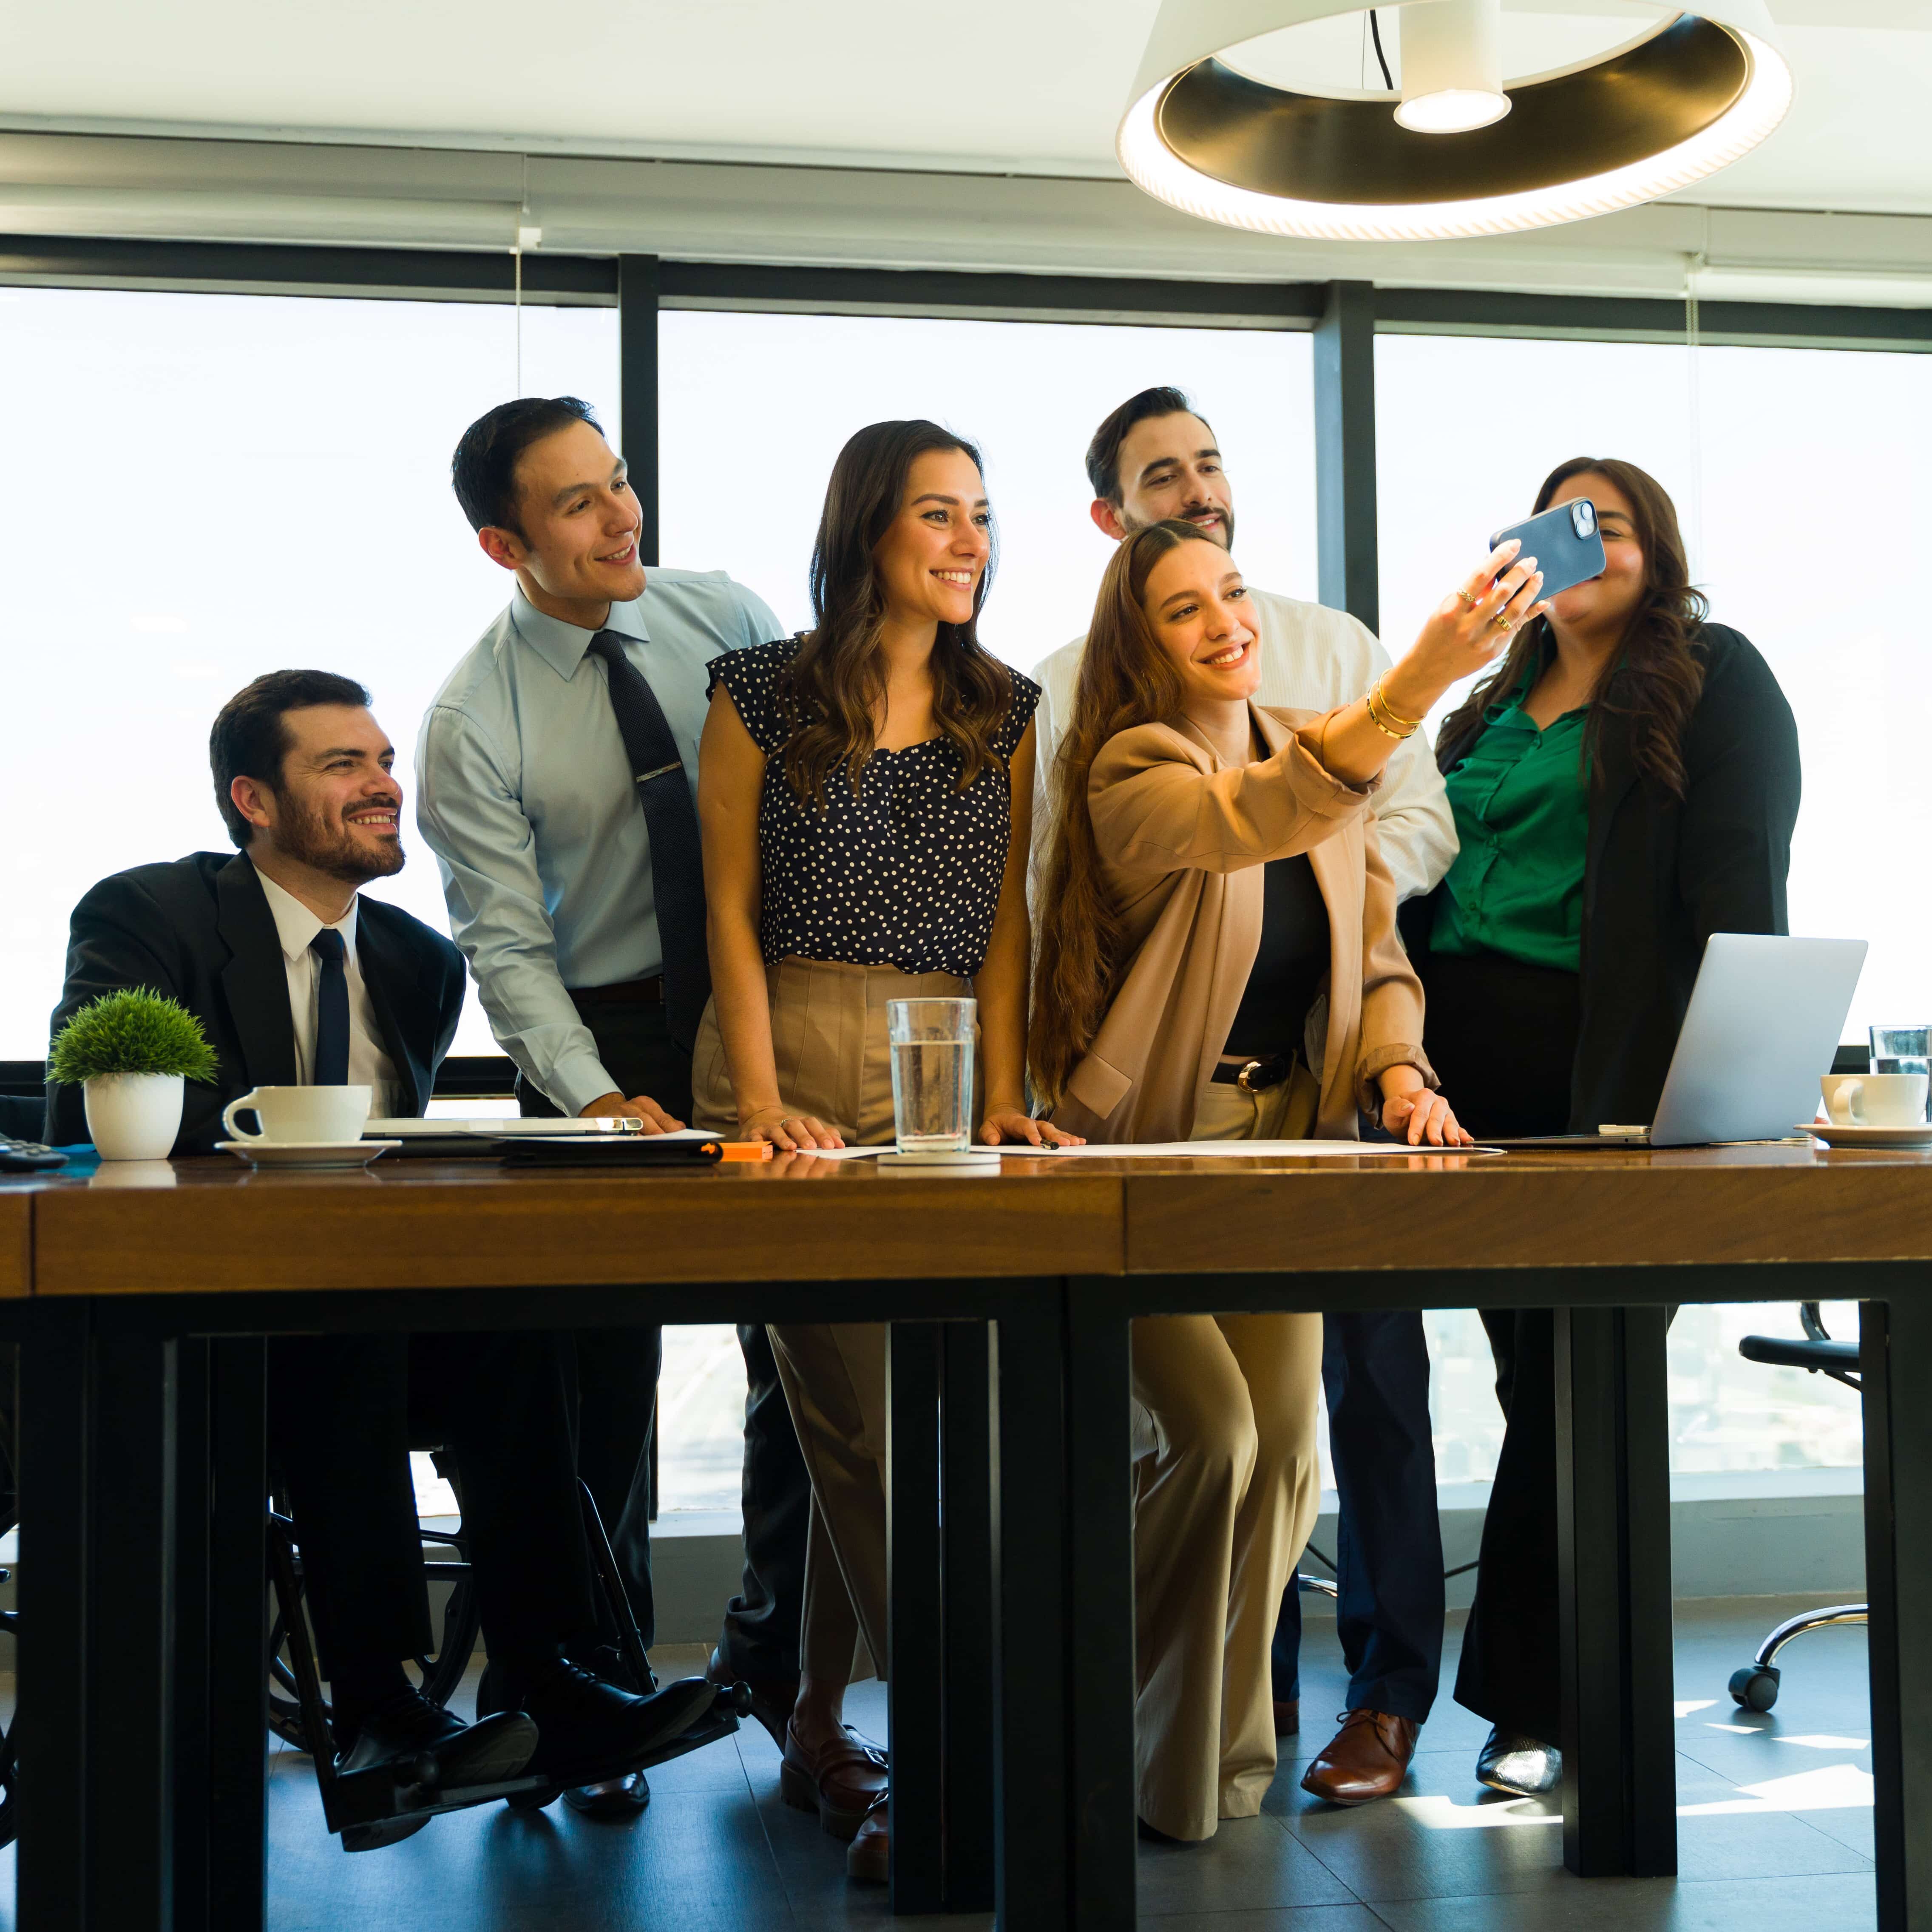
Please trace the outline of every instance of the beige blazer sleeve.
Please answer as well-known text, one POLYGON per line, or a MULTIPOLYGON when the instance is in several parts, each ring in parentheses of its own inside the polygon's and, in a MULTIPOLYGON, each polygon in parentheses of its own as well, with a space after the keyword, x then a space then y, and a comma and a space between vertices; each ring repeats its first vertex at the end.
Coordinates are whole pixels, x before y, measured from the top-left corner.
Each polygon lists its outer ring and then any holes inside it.
POLYGON ((1301 728, 1278 754, 1262 761, 1210 771, 1206 755, 1172 726, 1160 724, 1136 727, 1111 739, 1095 760, 1089 778, 1088 798, 1096 844, 1108 867, 1124 880, 1184 870, 1227 872, 1305 851, 1367 812, 1374 788, 1358 789, 1330 776, 1303 738, 1318 745, 1330 712, 1301 728))
POLYGON ((1431 1089, 1440 1084, 1423 1051, 1424 1006, 1424 990, 1398 936, 1396 924, 1396 891, 1390 870, 1382 854, 1378 829, 1372 816, 1365 822, 1365 886, 1363 904, 1363 964, 1359 1055, 1357 1065, 1358 1105, 1372 1118, 1378 1114, 1382 1100, 1376 1076, 1390 1066, 1406 1064, 1414 1066, 1431 1089))

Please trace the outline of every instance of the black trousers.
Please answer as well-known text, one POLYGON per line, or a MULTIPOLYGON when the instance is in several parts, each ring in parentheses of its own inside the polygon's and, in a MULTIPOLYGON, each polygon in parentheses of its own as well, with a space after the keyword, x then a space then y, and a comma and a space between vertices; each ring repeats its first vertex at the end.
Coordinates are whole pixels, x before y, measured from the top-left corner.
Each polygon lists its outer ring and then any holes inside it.
MULTIPOLYGON (((1429 1402, 1430 1362, 1420 1314, 1411 1310, 1330 1313, 1324 1317, 1322 1374, 1330 1418, 1331 1456, 1339 1499, 1337 1628, 1350 1678, 1346 1704, 1424 1722, 1438 1688, 1444 1632, 1445 1589, 1429 1402)), ((1298 1698, 1299 1592, 1292 1580, 1282 1598, 1271 1652, 1274 1696, 1280 1701, 1298 1698)))
MULTIPOLYGON (((1560 1738, 1561 1689, 1558 1624, 1554 1318, 1548 1309, 1482 1312, 1496 1362, 1497 1395, 1508 1422, 1482 1533, 1475 1596, 1466 1628, 1455 1693, 1456 1701, 1504 1730, 1555 1744, 1560 1738)), ((1580 1015, 1578 976, 1526 964, 1496 954, 1466 958, 1432 956, 1426 963, 1426 1051, 1463 1125, 1478 1137, 1562 1132, 1569 1126, 1570 1076, 1580 1015)))
MULTIPOLYGON (((719 1646, 721 1662, 736 1676, 789 1683, 797 1678, 811 1486, 764 1325, 742 1324, 737 1329, 748 1376, 742 1492, 745 1564, 741 1593, 727 1607, 719 1646)), ((574 1352, 580 1396, 578 1413, 583 1474, 603 1516, 646 1643, 654 1640, 649 1532, 649 1462, 662 1346, 660 1328, 582 1331, 574 1352)), ((662 1006, 586 1002, 580 1006, 606 1068, 627 1096, 646 1095, 687 1122, 692 1110, 691 1058, 670 1038, 662 1006)), ((520 1078, 518 1097, 525 1113, 554 1114, 558 1110, 520 1078)))
POLYGON ((392 1664, 429 1652, 433 1645, 409 1454, 412 1444, 443 1444, 454 1454, 463 1484, 464 1513, 486 1640, 492 1654, 514 1658, 547 1656, 593 1627, 598 1610, 583 1531, 569 1430, 569 1358, 561 1339, 552 1334, 326 1335, 274 1340, 270 1345, 270 1449, 288 1488, 304 1558, 306 1592, 326 1669, 392 1664))

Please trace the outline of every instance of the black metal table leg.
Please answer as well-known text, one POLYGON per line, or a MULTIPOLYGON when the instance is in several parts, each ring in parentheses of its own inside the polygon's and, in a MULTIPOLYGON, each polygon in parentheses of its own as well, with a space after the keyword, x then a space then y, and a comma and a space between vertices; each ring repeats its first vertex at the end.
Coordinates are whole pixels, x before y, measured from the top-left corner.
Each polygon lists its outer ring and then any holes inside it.
POLYGON ((16 1734, 28 1774, 20 1780, 16 1916, 22 1932, 76 1932, 88 1922, 88 1723, 89 1494, 91 1305, 78 1300, 45 1301, 22 1312, 18 1377, 22 1562, 19 1584, 18 1697, 16 1734))
POLYGON ((173 1679, 168 1712, 173 1732, 174 1782, 172 1924, 175 1932, 202 1932, 212 1926, 209 1890, 215 1864, 208 1810, 211 1772, 208 1718, 210 1666, 214 1654, 211 1641, 208 1562, 212 1508, 209 1464, 208 1343, 200 1337, 177 1343, 172 1454, 175 1468, 173 1679))
POLYGON ((1088 1932, 1132 1925, 1136 1922, 1135 1665, 1130 1321, 1118 1311, 1120 1284, 1103 1279, 1071 1280, 1068 1291, 1069 1568, 1084 1598, 1108 1606, 1106 1613, 1084 1622, 1068 1658, 1070 1718, 1070 1788, 1073 1924, 1088 1932))
POLYGON ((994 1340, 994 1679, 999 1744, 995 1870, 998 1917, 1004 1932, 1062 1931, 1070 1917, 1064 1647, 1069 1594, 1065 1534, 1065 1346, 1059 1283, 1020 1282, 1001 1310, 994 1340))
POLYGON ((268 1744, 265 1612, 266 1468, 266 1343, 259 1337, 217 1339, 208 1344, 208 1664, 207 1683, 208 1817, 212 1842, 208 1923, 212 1932, 259 1932, 265 1914, 267 1848, 266 1773, 268 1744))
POLYGON ((1562 1634, 1564 1862, 1578 1875, 1670 1876, 1676 1871, 1666 1310, 1660 1306, 1556 1310, 1560 1621, 1562 1634))
POLYGON ((994 1904, 994 1742, 991 1689, 994 1678, 994 1624, 988 1331, 983 1324, 949 1324, 941 1330, 941 1543, 944 1703, 945 1900, 947 1911, 988 1912, 994 1904))
POLYGON ((173 1923, 173 1679, 176 1344, 97 1304, 92 1340, 92 1437, 88 1454, 90 1574, 95 1582, 88 1628, 87 1791, 90 1817, 106 1826, 88 1832, 87 1924, 128 1932, 161 1932, 173 1923))
POLYGON ((887 1374, 887 1540, 889 1590, 888 1726, 891 1760, 890 1895, 895 1913, 935 1913, 944 1906, 942 1645, 939 1508, 939 1335, 933 1323, 896 1322, 891 1325, 887 1374))
POLYGON ((1866 1569, 1869 1612, 1870 1691, 1874 1759, 1877 1917, 1879 1932, 1908 1932, 1932 1924, 1932 1745, 1922 1716, 1932 1706, 1932 1650, 1924 1634, 1932 1627, 1932 1406, 1925 1398, 1928 1364, 1932 1364, 1932 1302, 1904 1298, 1862 1305, 1860 1364, 1864 1415, 1866 1569))

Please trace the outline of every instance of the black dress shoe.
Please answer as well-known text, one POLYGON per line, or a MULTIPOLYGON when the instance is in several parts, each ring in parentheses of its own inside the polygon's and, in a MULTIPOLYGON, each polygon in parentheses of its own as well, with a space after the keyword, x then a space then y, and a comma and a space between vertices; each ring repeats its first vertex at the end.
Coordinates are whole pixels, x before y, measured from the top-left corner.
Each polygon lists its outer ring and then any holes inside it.
POLYGON ((740 1677, 723 1661, 718 1650, 714 1648, 707 1670, 707 1679, 716 1686, 728 1686, 736 1682, 744 1682, 751 1697, 750 1714, 766 1730, 781 1751, 784 1750, 786 1730, 798 1695, 798 1680, 760 1676, 740 1677))
POLYGON ((514 1700, 535 1722, 539 1737, 528 1768, 566 1789, 626 1778, 710 1711, 718 1692, 704 1678, 682 1679, 646 1696, 631 1694, 578 1665, 559 1659, 542 1664, 519 1678, 509 1672, 488 1672, 478 1689, 478 1713, 496 1700, 514 1700))
POLYGON ((337 1756, 335 1770, 340 1778, 386 1768, 399 1783, 421 1788, 425 1802, 434 1802, 442 1792, 512 1780, 530 1763, 539 1746, 538 1726, 520 1710, 487 1715, 469 1726, 412 1690, 362 1714, 350 1745, 337 1756))
POLYGON ((1563 1774, 1561 1749, 1525 1735, 1510 1732, 1495 1726, 1479 1754, 1476 1774, 1479 1781, 1488 1787, 1517 1796, 1546 1796, 1559 1788, 1563 1774))
POLYGON ((625 1777, 566 1789, 562 1794, 566 1804, 582 1816, 605 1821, 622 1822, 632 1821, 640 1816, 650 1802, 650 1790, 644 1772, 634 1772, 625 1777))

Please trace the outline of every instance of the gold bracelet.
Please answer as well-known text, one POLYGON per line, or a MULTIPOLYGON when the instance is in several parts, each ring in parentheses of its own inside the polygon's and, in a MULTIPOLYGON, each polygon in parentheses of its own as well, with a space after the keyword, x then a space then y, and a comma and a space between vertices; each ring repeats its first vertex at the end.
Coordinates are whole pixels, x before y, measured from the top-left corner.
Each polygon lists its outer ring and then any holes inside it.
POLYGON ((1424 721, 1420 718, 1409 720, 1395 712, 1386 698, 1384 680, 1378 678, 1374 688, 1374 692, 1384 714, 1396 726, 1405 728, 1411 734, 1420 728, 1424 721))
POLYGON ((1379 682, 1371 690, 1366 700, 1369 718, 1384 735, 1396 742, 1402 742, 1414 736, 1420 722, 1408 724, 1406 729, 1396 729, 1385 723, 1378 709, 1378 704, 1392 719, 1398 717, 1386 704, 1386 700, 1381 698, 1379 682))

